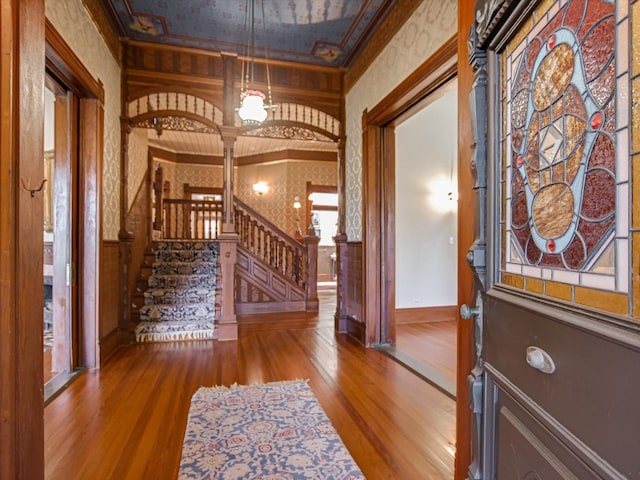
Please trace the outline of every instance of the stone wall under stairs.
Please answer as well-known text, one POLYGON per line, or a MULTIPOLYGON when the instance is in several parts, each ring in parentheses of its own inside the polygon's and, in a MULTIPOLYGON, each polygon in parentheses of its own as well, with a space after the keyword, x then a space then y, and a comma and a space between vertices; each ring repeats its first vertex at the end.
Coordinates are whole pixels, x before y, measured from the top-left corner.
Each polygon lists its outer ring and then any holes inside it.
POLYGON ((208 241, 161 241, 153 246, 154 258, 150 275, 147 280, 148 287, 144 294, 144 304, 139 311, 139 322, 135 329, 136 341, 141 342, 168 341, 215 338, 214 326, 216 315, 217 278, 219 245, 215 242, 208 241))

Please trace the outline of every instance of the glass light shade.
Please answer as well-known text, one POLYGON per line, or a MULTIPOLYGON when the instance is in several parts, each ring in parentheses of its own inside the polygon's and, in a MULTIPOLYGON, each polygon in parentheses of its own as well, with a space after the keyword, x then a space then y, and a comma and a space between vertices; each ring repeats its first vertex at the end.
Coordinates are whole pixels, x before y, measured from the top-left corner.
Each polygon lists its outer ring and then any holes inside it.
POLYGON ((268 184, 263 181, 259 181, 251 186, 253 189, 257 194, 262 195, 268 192, 269 188, 268 184))
POLYGON ((261 92, 253 90, 247 90, 242 99, 240 108, 238 113, 244 124, 261 124, 267 117, 267 112, 264 103, 264 94, 261 92))

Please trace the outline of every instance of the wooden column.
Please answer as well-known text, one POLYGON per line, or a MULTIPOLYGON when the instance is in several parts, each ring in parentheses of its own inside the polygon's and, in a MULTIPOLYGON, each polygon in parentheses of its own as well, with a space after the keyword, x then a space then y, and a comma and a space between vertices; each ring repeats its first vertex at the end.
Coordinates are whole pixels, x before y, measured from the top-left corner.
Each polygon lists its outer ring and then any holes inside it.
POLYGON ((311 224, 308 230, 308 235, 304 237, 304 241, 307 251, 307 260, 305 286, 306 311, 318 311, 319 307, 319 302, 317 292, 317 280, 318 246, 320 239, 315 233, 315 230, 311 224))
POLYGON ((234 195, 234 181, 233 183, 234 171, 233 167, 234 161, 234 154, 233 149, 236 139, 236 127, 223 127, 219 129, 223 140, 224 151, 223 168, 223 212, 222 233, 235 233, 234 217, 233 213, 234 195))
POLYGON ((121 159, 120 166, 121 170, 120 193, 120 228, 118 233, 119 247, 119 301, 120 299, 118 330, 122 332, 127 331, 130 327, 130 316, 131 294, 129 287, 130 283, 131 258, 132 246, 134 239, 132 232, 128 231, 126 227, 128 204, 128 191, 127 187, 128 177, 128 139, 131 132, 131 127, 127 119, 121 119, 121 159))
POLYGON ((163 207, 164 185, 163 168, 159 165, 155 171, 155 177, 152 184, 153 186, 154 197, 153 204, 154 209, 153 230, 159 231, 163 231, 163 207))
POLYGON ((236 252, 239 236, 235 233, 222 233, 218 238, 220 249, 220 261, 221 275, 220 275, 222 298, 221 299, 221 314, 216 326, 216 338, 221 341, 234 340, 238 339, 237 319, 235 311, 235 274, 236 252))
POLYGON ((238 338, 237 320, 235 310, 235 269, 237 245, 239 237, 236 231, 234 220, 234 146, 237 135, 234 118, 234 69, 238 55, 223 53, 223 125, 220 130, 224 148, 223 171, 223 202, 222 233, 217 237, 220 245, 221 290, 222 294, 221 303, 221 317, 217 323, 217 333, 216 338, 221 341, 234 340, 238 338))

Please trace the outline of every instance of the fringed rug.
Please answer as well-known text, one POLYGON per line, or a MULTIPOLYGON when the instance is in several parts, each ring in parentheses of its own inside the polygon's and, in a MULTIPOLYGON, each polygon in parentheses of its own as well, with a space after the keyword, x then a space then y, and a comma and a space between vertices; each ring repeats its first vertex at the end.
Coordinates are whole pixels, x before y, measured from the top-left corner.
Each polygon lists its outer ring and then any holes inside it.
POLYGON ((308 479, 340 480, 365 478, 350 455, 305 381, 294 381, 243 386, 200 388, 192 398, 182 452, 179 479, 224 480, 241 479, 281 480, 308 479))

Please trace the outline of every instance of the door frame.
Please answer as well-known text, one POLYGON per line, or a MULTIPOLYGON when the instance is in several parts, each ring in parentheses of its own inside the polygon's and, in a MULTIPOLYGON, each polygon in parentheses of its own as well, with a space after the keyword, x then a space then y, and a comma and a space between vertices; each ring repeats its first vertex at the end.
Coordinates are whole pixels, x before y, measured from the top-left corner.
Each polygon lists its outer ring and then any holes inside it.
POLYGON ((71 271, 72 284, 76 285, 77 307, 79 323, 77 327, 78 345, 78 366, 89 368, 97 368, 100 364, 99 341, 99 303, 100 255, 102 238, 101 203, 102 187, 104 100, 104 89, 101 83, 93 77, 50 22, 45 20, 45 63, 47 72, 77 96, 78 100, 77 124, 81 127, 71 139, 71 144, 78 157, 77 185, 78 257, 71 271))
MULTIPOLYGON (((470 147, 470 134, 461 112, 468 108, 467 95, 474 77, 467 64, 467 37, 454 35, 385 98, 369 111, 365 110, 362 117, 363 226, 363 315, 366 330, 362 341, 368 346, 383 342, 395 342, 395 273, 395 134, 394 127, 423 106, 428 96, 453 78, 458 77, 458 126, 459 130, 458 165, 459 214, 458 219, 458 303, 469 303, 473 286, 473 276, 466 259, 468 245, 474 237, 473 209, 473 180, 466 161, 470 147), (459 64, 464 71, 459 72, 459 64)), ((457 337, 456 432, 455 480, 466 478, 470 459, 470 435, 471 413, 469 409, 469 393, 467 387, 467 376, 473 365, 473 329, 471 323, 462 321, 458 318, 457 337)), ((465 2, 460 1, 459 32, 468 32, 474 17, 465 17, 475 12, 464 7, 465 2)))
POLYGON ((365 110, 362 120, 363 146, 363 314, 366 324, 364 343, 368 346, 395 341, 395 129, 397 125, 424 106, 428 96, 457 76, 457 36, 454 35, 388 95, 369 111, 365 110))
POLYGON ((0 478, 44 478, 43 359, 42 308, 43 288, 41 279, 43 268, 43 197, 41 191, 33 194, 28 190, 37 189, 43 177, 44 126, 44 0, 3 0, 0 12, 0 280, 0 395, 0 478))

